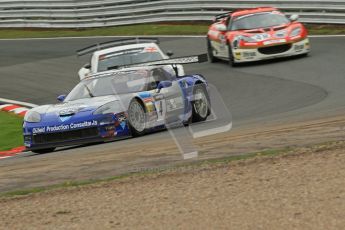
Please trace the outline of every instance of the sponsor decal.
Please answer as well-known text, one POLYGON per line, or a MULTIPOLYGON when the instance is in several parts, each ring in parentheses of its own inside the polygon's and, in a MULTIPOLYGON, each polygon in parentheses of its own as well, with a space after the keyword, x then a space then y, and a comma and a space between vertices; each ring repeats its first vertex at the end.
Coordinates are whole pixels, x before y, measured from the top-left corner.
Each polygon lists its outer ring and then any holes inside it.
POLYGON ((224 34, 220 34, 219 37, 219 41, 220 39, 221 44, 225 45, 226 43, 226 36, 225 38, 224 34))
POLYGON ((120 123, 120 125, 122 128, 124 130, 126 126, 126 122, 124 121, 120 123))
POLYGON ((295 44, 294 49, 296 52, 300 52, 304 49, 304 45, 302 44, 300 45, 296 45, 295 44))
POLYGON ((151 93, 147 92, 139 92, 138 94, 141 99, 142 97, 143 101, 145 98, 150 98, 151 97, 151 93))
POLYGON ((122 114, 118 114, 117 116, 117 120, 120 122, 126 121, 127 119, 126 115, 123 113, 122 114))
POLYGON ((282 43, 286 42, 286 39, 277 39, 275 40, 269 40, 262 43, 265 45, 275 44, 278 43, 282 43))
POLYGON ((153 47, 148 47, 144 49, 144 52, 157 52, 157 48, 153 47))
POLYGON ((45 130, 47 129, 45 127, 41 127, 39 128, 33 128, 32 130, 33 134, 42 133, 47 132, 45 130))
POLYGON ((240 60, 241 58, 241 52, 235 52, 235 56, 234 54, 235 59, 240 60))
POLYGON ((153 102, 147 102, 149 103, 145 103, 146 108, 148 113, 150 113, 154 111, 154 107, 153 102))
POLYGON ((164 116, 166 112, 166 103, 163 102, 166 100, 158 100, 160 101, 155 101, 154 105, 157 113, 157 120, 163 120, 164 118, 164 116))
POLYGON ((96 126, 98 123, 98 122, 94 120, 92 121, 85 121, 81 123, 71 123, 70 126, 71 129, 80 128, 88 127, 92 126, 96 126))
POLYGON ((39 127, 31 129, 33 134, 38 134, 48 132, 54 132, 71 130, 80 128, 84 128, 98 125, 98 122, 95 120, 91 120, 93 121, 86 121, 78 123, 65 124, 52 126, 39 127))
POLYGON ((256 53, 254 52, 243 52, 243 56, 244 58, 251 59, 256 56, 256 53))
POLYGON ((142 100, 146 103, 152 102, 153 100, 150 96, 149 98, 145 98, 142 100))
POLYGON ((167 111, 170 111, 168 112, 175 110, 182 108, 183 108, 183 102, 182 97, 177 97, 172 99, 166 100, 167 107, 167 111))
POLYGON ((59 119, 63 122, 64 122, 70 119, 72 116, 60 116, 59 119))
POLYGON ((257 34, 251 37, 253 39, 257 41, 261 41, 267 39, 269 39, 271 37, 270 34, 264 33, 260 33, 262 34, 257 34))

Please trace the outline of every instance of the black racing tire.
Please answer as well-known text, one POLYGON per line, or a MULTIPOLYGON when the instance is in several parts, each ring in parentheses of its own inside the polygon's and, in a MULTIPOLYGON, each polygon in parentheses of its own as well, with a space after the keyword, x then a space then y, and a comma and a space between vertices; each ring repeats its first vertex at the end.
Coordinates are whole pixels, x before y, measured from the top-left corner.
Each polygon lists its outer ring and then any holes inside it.
POLYGON ((30 150, 35 153, 42 154, 53 152, 55 149, 55 147, 50 148, 40 149, 34 150, 30 150))
POLYGON ((309 52, 307 53, 301 54, 300 57, 307 57, 311 54, 309 52))
POLYGON ((232 52, 232 48, 229 42, 228 45, 228 49, 229 61, 228 61, 230 66, 235 67, 238 65, 234 60, 233 54, 232 52))
POLYGON ((211 45, 211 43, 208 37, 207 40, 207 51, 210 62, 213 63, 218 62, 218 58, 215 57, 213 53, 213 49, 211 45))
POLYGON ((211 113, 211 109, 210 98, 208 93, 204 84, 198 84, 194 86, 193 90, 193 94, 194 98, 192 104, 192 122, 198 122, 205 121, 210 114, 211 113), (196 95, 201 94, 200 97, 196 95))
POLYGON ((140 136, 144 135, 146 132, 146 110, 144 105, 141 101, 137 100, 139 99, 133 98, 129 105, 128 112, 128 123, 131 133, 133 137, 140 136))

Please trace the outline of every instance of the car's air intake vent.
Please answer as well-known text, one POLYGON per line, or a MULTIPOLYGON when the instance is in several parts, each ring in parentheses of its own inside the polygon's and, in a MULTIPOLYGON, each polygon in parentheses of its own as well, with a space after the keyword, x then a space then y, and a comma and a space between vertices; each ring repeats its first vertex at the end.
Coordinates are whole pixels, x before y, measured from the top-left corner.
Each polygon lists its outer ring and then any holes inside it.
POLYGON ((281 27, 277 27, 273 28, 274 31, 278 31, 286 28, 286 26, 279 26, 281 27))
POLYGON ((268 55, 273 54, 283 53, 287 51, 291 48, 291 44, 284 44, 282 45, 277 45, 268 47, 264 47, 258 48, 258 50, 260 53, 268 55))
POLYGON ((66 141, 78 140, 80 139, 96 137, 98 136, 98 131, 97 127, 93 127, 95 128, 90 128, 77 130, 62 132, 53 133, 39 134, 33 136, 33 141, 35 144, 52 143, 66 141))
POLYGON ((258 34, 264 32, 261 30, 247 30, 249 31, 245 31, 245 33, 258 34))

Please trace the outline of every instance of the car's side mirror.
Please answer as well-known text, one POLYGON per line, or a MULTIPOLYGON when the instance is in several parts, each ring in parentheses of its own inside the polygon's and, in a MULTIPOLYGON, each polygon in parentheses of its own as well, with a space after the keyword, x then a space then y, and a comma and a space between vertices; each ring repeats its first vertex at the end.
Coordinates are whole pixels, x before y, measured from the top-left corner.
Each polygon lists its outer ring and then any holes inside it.
POLYGON ((79 71, 78 73, 80 80, 82 80, 88 77, 91 73, 91 69, 89 68, 82 67, 79 71))
POLYGON ((166 52, 168 53, 166 53, 169 58, 173 56, 175 54, 170 50, 168 51, 166 52))
POLYGON ((215 27, 215 29, 222 32, 227 31, 227 27, 223 24, 216 24, 215 27))
POLYGON ((82 67, 86 69, 91 69, 91 64, 90 63, 87 63, 82 67))
POLYGON ((290 21, 292 21, 293 22, 298 20, 299 19, 299 15, 297 14, 292 14, 290 17, 290 21))
POLYGON ((157 92, 159 93, 161 89, 171 87, 172 85, 172 81, 163 81, 159 82, 159 83, 157 87, 157 92))
POLYGON ((63 102, 65 100, 66 96, 67 95, 59 95, 57 98, 57 99, 59 102, 63 102))

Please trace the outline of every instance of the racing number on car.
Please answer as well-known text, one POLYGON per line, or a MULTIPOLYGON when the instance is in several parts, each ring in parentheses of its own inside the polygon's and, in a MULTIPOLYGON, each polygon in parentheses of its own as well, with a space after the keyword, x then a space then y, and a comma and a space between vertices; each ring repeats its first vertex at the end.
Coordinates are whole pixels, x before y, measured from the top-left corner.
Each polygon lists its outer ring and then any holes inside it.
POLYGON ((158 121, 163 120, 164 120, 166 112, 166 103, 164 98, 162 97, 160 97, 160 99, 155 101, 154 103, 157 113, 157 119, 158 121))

